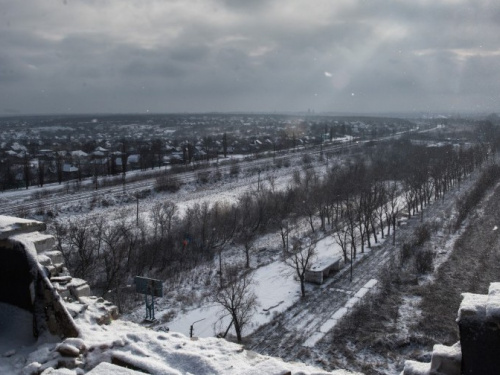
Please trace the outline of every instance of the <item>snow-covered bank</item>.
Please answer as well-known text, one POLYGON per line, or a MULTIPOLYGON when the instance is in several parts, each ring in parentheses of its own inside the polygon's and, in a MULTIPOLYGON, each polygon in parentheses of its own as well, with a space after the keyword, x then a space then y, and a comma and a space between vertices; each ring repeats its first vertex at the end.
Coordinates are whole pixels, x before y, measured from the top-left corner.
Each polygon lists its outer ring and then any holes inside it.
POLYGON ((98 325, 96 320, 100 313, 99 306, 90 299, 83 299, 85 303, 76 302, 69 304, 72 311, 78 311, 75 320, 81 331, 81 338, 67 338, 63 343, 45 344, 31 348, 31 353, 25 351, 23 355, 12 356, 4 356, 1 361, 2 374, 49 374, 51 369, 66 367, 63 374, 84 374, 103 362, 113 362, 155 375, 174 374, 218 375, 249 374, 278 374, 288 372, 299 375, 318 374, 348 375, 353 373, 342 370, 326 372, 314 367, 299 363, 287 363, 279 359, 261 355, 245 350, 239 345, 228 342, 222 339, 210 338, 191 339, 179 333, 156 332, 131 322, 116 320, 107 325, 98 325))

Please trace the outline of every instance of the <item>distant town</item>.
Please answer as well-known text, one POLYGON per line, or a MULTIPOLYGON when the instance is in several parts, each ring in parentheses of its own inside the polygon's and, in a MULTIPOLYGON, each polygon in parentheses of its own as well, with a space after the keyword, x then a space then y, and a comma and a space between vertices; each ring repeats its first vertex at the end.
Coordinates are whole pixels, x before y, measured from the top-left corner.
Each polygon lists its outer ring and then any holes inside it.
POLYGON ((92 177, 96 180, 105 176, 125 175, 128 171, 154 169, 174 165, 188 165, 194 168, 205 162, 223 160, 234 155, 258 157, 304 147, 357 139, 372 139, 409 131, 419 126, 430 125, 431 121, 420 121, 391 118, 269 115, 201 114, 197 115, 123 115, 12 117, 0 118, 0 185, 2 190, 40 186, 55 182, 60 183, 92 177))

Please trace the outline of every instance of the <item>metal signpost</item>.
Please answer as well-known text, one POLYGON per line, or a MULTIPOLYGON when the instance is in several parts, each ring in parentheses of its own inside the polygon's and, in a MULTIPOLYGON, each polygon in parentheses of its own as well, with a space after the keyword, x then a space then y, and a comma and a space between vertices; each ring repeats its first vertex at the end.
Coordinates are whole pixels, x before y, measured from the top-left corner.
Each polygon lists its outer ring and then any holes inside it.
POLYGON ((136 292, 140 293, 145 295, 146 315, 145 320, 150 321, 155 321, 154 310, 154 297, 163 297, 163 288, 161 280, 152 279, 138 276, 134 277, 134 282, 136 286, 136 292), (148 301, 148 296, 151 296, 151 302, 148 301))

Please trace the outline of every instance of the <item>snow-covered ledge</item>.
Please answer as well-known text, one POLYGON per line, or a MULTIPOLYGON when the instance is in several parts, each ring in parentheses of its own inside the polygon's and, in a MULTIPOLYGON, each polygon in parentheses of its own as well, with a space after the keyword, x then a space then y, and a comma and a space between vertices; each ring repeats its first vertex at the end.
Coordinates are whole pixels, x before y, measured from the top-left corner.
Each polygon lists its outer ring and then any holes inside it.
POLYGON ((0 240, 6 239, 14 235, 25 233, 43 231, 46 229, 46 224, 42 222, 38 221, 0 215, 0 240))

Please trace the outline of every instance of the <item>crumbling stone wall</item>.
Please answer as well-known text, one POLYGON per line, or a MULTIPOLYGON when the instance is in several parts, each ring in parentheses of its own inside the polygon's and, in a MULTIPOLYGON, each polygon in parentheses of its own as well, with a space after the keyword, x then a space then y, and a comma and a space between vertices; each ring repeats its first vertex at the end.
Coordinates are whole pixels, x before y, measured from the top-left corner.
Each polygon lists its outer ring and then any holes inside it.
POLYGON ((491 283, 489 289, 488 295, 481 295, 466 293, 462 294, 464 298, 461 304, 457 321, 459 326, 461 344, 462 348, 462 374, 466 375, 477 374, 496 374, 500 373, 500 358, 499 354, 500 342, 500 283, 491 283))
POLYGON ((52 236, 43 234, 37 231, 45 229, 45 224, 40 222, 3 216, 0 215, 0 301, 22 308, 33 313, 33 328, 35 336, 48 329, 52 334, 64 337, 76 337, 79 333, 78 329, 65 307, 64 302, 49 278, 48 266, 53 267, 50 257, 41 256, 47 265, 42 265, 38 259, 39 253, 43 254, 47 250, 51 250, 55 242, 52 236))
POLYGON ((487 375, 500 374, 500 357, 497 352, 500 347, 500 283, 491 283, 487 295, 463 293, 463 299, 459 309, 457 322, 459 327, 461 341, 450 347, 442 345, 434 345, 431 363, 422 363, 414 361, 406 361, 402 375, 487 375))

